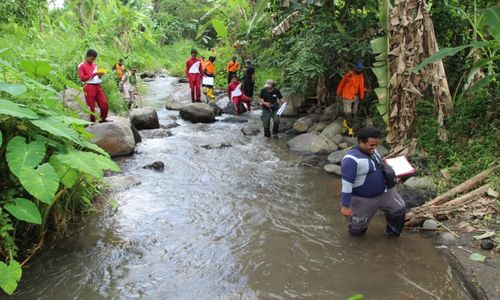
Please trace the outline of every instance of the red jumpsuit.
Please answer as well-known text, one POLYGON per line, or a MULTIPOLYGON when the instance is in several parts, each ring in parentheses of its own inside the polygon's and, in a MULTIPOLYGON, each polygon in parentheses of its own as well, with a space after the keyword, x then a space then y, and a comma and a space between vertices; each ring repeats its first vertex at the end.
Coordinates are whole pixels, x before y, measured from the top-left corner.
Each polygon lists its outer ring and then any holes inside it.
POLYGON ((108 112, 108 104, 107 99, 102 88, 100 84, 101 80, 96 74, 97 70, 95 63, 90 64, 86 61, 83 61, 78 67, 78 74, 80 79, 84 84, 83 89, 85 93, 85 97, 86 103, 92 113, 90 116, 90 121, 95 123, 95 110, 96 102, 100 109, 100 114, 101 122, 106 120, 108 112))
POLYGON ((236 109, 236 113, 237 115, 241 114, 240 107, 240 102, 242 102, 246 104, 249 112, 250 110, 251 112, 251 99, 245 95, 242 91, 242 85, 240 81, 234 81, 236 82, 231 82, 228 86, 227 92, 228 94, 229 99, 233 101, 235 105, 236 109))
POLYGON ((201 81, 203 74, 202 65, 200 59, 191 57, 186 62, 186 67, 185 71, 189 84, 191 91, 191 98, 192 102, 201 102, 201 81))

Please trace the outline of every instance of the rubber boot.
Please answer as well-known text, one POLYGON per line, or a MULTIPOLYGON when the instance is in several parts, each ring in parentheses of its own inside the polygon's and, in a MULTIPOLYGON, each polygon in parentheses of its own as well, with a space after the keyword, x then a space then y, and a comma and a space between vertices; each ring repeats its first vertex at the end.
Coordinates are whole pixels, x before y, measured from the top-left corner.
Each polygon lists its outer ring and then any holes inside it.
POLYGON ((270 128, 264 128, 264 136, 267 137, 271 137, 271 135, 270 128))
POLYGON ((386 224, 385 235, 388 237, 399 237, 404 227, 405 219, 405 214, 401 215, 397 215, 395 216, 386 214, 386 224))
POLYGON ((278 135, 279 129, 279 123, 275 122, 274 124, 273 122, 273 135, 276 136, 278 135))

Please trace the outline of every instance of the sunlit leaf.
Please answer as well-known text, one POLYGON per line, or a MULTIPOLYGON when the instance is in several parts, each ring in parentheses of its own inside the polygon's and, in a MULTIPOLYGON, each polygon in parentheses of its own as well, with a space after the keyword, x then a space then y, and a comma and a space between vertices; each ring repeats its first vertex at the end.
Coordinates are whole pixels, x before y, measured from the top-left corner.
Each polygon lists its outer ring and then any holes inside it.
POLYGON ((474 239, 479 240, 487 238, 494 236, 495 236, 495 232, 493 231, 488 231, 490 232, 486 232, 480 235, 473 236, 474 239))
POLYGON ((217 33, 218 37, 222 37, 223 38, 227 36, 228 32, 226 26, 223 21, 222 21, 218 19, 212 19, 212 24, 217 33))
POLYGON ((23 168, 33 168, 40 164, 45 156, 46 150, 45 144, 41 141, 37 140, 26 145, 26 139, 21 136, 16 136, 10 140, 7 146, 6 153, 6 157, 8 166, 12 173, 18 177, 20 177, 20 173, 23 168))
POLYGON ((25 61, 21 61, 20 66, 21 68, 30 74, 37 77, 47 77, 50 72, 52 68, 51 67, 48 63, 44 61, 32 60, 23 60, 25 61))
POLYGON ((23 168, 20 173, 19 179, 24 188, 33 196, 42 202, 47 204, 51 204, 58 189, 59 185, 59 178, 56 173, 53 167, 48 163, 46 163, 39 166, 35 169, 27 168, 23 168))
POLYGON ((478 11, 482 13, 486 16, 488 25, 489 25, 489 30, 493 37, 498 41, 500 41, 500 5, 496 5, 491 7, 479 10, 478 11))
POLYGON ((17 261, 11 260, 8 266, 3 262, 0 261, 0 288, 4 290, 10 296, 16 289, 18 285, 18 281, 21 279, 22 273, 21 265, 17 261))
POLYGON ((16 96, 26 92, 27 89, 25 85, 21 84, 17 84, 2 82, 0 82, 0 91, 6 92, 7 93, 13 96, 16 96))
POLYGON ((374 54, 378 54, 382 53, 387 52, 388 46, 388 40, 386 36, 382 36, 384 37, 381 37, 371 40, 371 46, 374 54))
POLYGON ((70 168, 72 167, 62 162, 54 155, 53 154, 49 160, 50 165, 51 164, 59 178, 65 187, 70 188, 74 186, 78 180, 80 174, 79 173, 76 169, 70 168))
POLYGON ((103 173, 101 169, 94 166, 94 157, 88 152, 73 150, 65 154, 59 154, 55 155, 58 160, 62 163, 66 164, 72 168, 84 173, 86 173, 94 177, 99 178, 103 178, 103 173))
POLYGON ((27 107, 22 106, 18 104, 8 100, 0 99, 0 115, 7 115, 19 118, 36 119, 38 118, 38 116, 34 111, 27 107))
POLYGON ((3 206, 6 211, 7 211, 19 220, 35 224, 41 224, 42 220, 40 212, 36 204, 29 200, 22 198, 16 198, 13 203, 9 203, 3 206))
POLYGON ((80 142, 77 132, 68 125, 63 122, 60 118, 53 116, 49 116, 51 117, 47 117, 31 121, 34 125, 43 130, 55 136, 66 138, 75 142, 80 142))

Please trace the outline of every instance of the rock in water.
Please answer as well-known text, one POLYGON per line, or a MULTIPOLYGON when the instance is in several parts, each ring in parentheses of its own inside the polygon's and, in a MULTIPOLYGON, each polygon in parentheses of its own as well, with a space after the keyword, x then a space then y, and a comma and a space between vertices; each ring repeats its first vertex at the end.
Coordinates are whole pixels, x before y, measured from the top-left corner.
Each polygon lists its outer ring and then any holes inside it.
POLYGON ((297 132, 302 133, 306 132, 313 124, 312 119, 306 116, 299 119, 294 123, 293 127, 297 132))
POLYGON ((290 150, 304 153, 317 154, 323 154, 328 153, 333 150, 331 149, 332 145, 325 139, 321 136, 315 133, 307 133, 295 137, 289 141, 287 144, 290 150))
POLYGON ((333 164, 339 164, 344 156, 348 150, 346 149, 347 150, 343 150, 332 152, 328 157, 328 161, 333 164))
POLYGON ((90 140, 106 151, 112 156, 121 156, 133 154, 135 147, 135 142, 133 133, 130 127, 122 122, 108 122, 104 123, 100 123, 92 125, 86 128, 86 130, 95 136, 90 140))
POLYGON ((245 124, 241 130, 244 135, 251 136, 257 135, 259 134, 261 130, 261 126, 260 123, 254 122, 250 122, 252 123, 245 124))
POLYGON ((338 122, 334 122, 332 123, 322 131, 321 136, 332 141, 334 141, 336 135, 338 135, 342 133, 342 125, 338 122))
POLYGON ((193 123, 212 123, 216 121, 216 120, 213 108, 209 105, 205 103, 195 103, 190 105, 182 107, 180 110, 180 116, 184 119, 192 122, 193 123))
POLYGON ((117 176, 104 177, 104 179, 108 185, 107 191, 110 192, 119 192, 141 184, 141 182, 136 178, 132 176, 117 175, 117 176))
POLYGON ((485 250, 489 250, 488 251, 493 249, 495 245, 494 244, 491 240, 487 239, 486 239, 481 242, 481 249, 485 250))
POLYGON ((184 106, 187 104, 184 104, 175 100, 169 99, 168 101, 167 99, 165 106, 167 110, 179 110, 184 106))
POLYGON ((129 116, 131 122, 138 130, 147 129, 155 129, 160 127, 157 113, 155 109, 147 107, 145 108, 140 108, 131 110, 129 116))
POLYGON ((325 171, 329 173, 335 174, 339 176, 341 176, 341 167, 339 165, 333 164, 328 164, 324 166, 325 171))
POLYGON ((221 116, 222 114, 222 108, 221 108, 214 103, 209 103, 209 107, 210 105, 213 109, 214 114, 217 116, 221 116))
POLYGON ((164 169, 164 163, 161 161, 157 161, 150 164, 143 166, 144 169, 153 169, 157 171, 163 171, 164 169))

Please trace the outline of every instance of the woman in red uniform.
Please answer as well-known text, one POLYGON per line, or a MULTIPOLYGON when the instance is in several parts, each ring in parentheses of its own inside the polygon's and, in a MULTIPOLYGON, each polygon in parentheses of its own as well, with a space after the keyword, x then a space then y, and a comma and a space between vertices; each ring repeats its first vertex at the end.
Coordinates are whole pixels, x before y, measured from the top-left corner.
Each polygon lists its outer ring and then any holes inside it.
POLYGON ((96 122, 95 113, 96 102, 100 110, 100 118, 101 122, 106 122, 106 118, 108 113, 108 104, 107 99, 101 86, 101 78, 104 73, 98 72, 95 62, 98 53, 92 49, 87 51, 84 61, 78 66, 78 74, 80 79, 84 84, 83 88, 85 95, 86 103, 92 113, 90 116, 90 122, 96 122))

